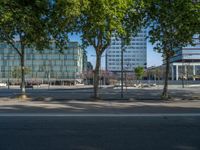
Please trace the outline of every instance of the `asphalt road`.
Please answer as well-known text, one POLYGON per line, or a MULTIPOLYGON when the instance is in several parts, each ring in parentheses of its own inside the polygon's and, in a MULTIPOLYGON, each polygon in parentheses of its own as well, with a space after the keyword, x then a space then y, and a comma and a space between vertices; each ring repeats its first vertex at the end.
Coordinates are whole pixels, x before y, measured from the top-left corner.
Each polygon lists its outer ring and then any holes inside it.
POLYGON ((28 117, 23 116, 19 117, 15 116, 0 116, 0 150, 200 150, 200 116, 133 116, 114 117, 98 116, 62 116, 58 117, 52 116, 26 116, 28 117))

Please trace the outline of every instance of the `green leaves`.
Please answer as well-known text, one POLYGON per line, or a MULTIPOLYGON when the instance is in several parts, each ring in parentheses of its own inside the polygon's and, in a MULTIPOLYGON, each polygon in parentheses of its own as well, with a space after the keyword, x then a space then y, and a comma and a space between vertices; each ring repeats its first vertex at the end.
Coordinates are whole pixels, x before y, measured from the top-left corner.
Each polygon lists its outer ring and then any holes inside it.
POLYGON ((141 79, 144 74, 144 68, 139 66, 137 67, 136 67, 134 71, 137 78, 137 79, 141 79))
POLYGON ((80 16, 81 4, 80 0, 57 0, 52 4, 47 16, 48 20, 48 27, 49 31, 51 34, 52 39, 56 41, 56 44, 61 50, 66 47, 65 46, 68 40, 68 33, 73 32, 77 29, 75 28, 78 17, 80 16))
POLYGON ((161 0, 151 1, 146 1, 148 18, 149 19, 150 29, 149 33, 150 37, 150 41, 154 44, 155 44, 155 49, 159 52, 165 53, 165 51, 173 51, 174 48, 181 47, 188 45, 188 44, 192 44, 192 36, 200 32, 200 20, 199 22, 200 17, 199 8, 200 4, 199 3, 195 3, 191 1, 179 0, 174 1, 172 0, 163 1, 161 0))
POLYGON ((15 40, 15 38, 19 39, 23 45, 28 46, 33 46, 37 47, 40 46, 39 49, 40 49, 47 47, 47 45, 43 43, 48 43, 48 33, 46 32, 45 25, 45 19, 42 17, 45 16, 47 5, 48 7, 48 1, 46 0, 42 1, 34 0, 30 2, 26 0, 19 1, 19 0, 16 1, 12 0, 8 0, 0 3, 0 19, 1 17, 0 24, 0 39, 5 41, 9 43, 9 44, 15 40))
MULTIPOLYGON (((20 67, 17 67, 13 68, 13 70, 11 72, 13 78, 21 78, 21 68, 20 67)), ((25 66, 24 74, 30 74, 32 70, 30 68, 26 67, 25 66)))
POLYGON ((112 33, 114 33, 120 36, 126 36, 132 31, 136 29, 137 28, 131 28, 132 24, 132 23, 129 22, 134 22, 135 20, 139 21, 134 16, 132 13, 134 8, 133 7, 133 1, 129 0, 87 0, 89 1, 84 1, 85 5, 85 7, 82 11, 80 19, 78 26, 79 31, 82 33, 83 44, 87 45, 91 45, 96 49, 98 53, 101 53, 109 46, 112 33))

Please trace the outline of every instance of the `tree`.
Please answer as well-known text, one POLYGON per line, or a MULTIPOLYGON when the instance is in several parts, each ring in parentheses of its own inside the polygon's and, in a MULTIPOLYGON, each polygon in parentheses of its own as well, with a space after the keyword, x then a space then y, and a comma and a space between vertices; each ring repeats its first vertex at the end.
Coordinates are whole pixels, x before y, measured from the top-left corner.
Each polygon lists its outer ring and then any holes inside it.
MULTIPOLYGON (((16 67, 12 70, 12 74, 11 72, 13 78, 19 78, 17 79, 21 78, 21 68, 17 67, 16 67)), ((25 76, 26 74, 30 74, 31 73, 31 69, 26 67, 25 66, 24 71, 25 76)))
POLYGON ((145 3, 146 5, 149 22, 149 34, 150 42, 154 44, 155 45, 154 50, 158 52, 163 54, 163 56, 166 68, 165 69, 165 81, 163 90, 162 97, 166 99, 169 97, 168 90, 168 81, 169 73, 170 59, 174 54, 174 49, 183 47, 189 44, 192 44, 193 40, 192 38, 194 34, 196 34, 200 32, 200 11, 199 13, 200 8, 200 4, 191 0, 187 1, 183 0, 164 0, 166 1, 160 0, 149 0, 145 3))
POLYGON ((37 0, 4 0, 0 2, 0 40, 6 42, 14 48, 20 57, 21 67, 21 91, 23 96, 25 93, 25 57, 26 49, 30 47, 37 50, 49 49, 53 40, 55 42, 57 47, 59 47, 61 51, 66 44, 68 33, 71 29, 73 25, 72 23, 74 20, 74 14, 78 14, 79 8, 73 2, 77 0, 57 0, 59 1, 50 0, 52 1, 46 0, 41 1, 37 0), (19 45, 18 47, 15 40, 19 41, 19 45))
POLYGON ((14 48, 20 57, 21 67, 21 88, 22 94, 25 94, 25 63, 24 65, 25 57, 25 52, 26 48, 31 47, 37 47, 38 49, 42 49, 48 45, 48 34, 45 29, 45 18, 43 18, 44 15, 47 8, 48 2, 44 0, 45 1, 39 1, 35 0, 31 1, 25 0, 5 0, 0 2, 0 40, 6 42, 14 48), (17 46, 16 41, 19 41, 19 46, 17 46))
POLYGON ((137 80, 141 80, 144 74, 144 68, 139 66, 135 68, 134 71, 137 78, 137 80))
POLYGON ((81 16, 78 23, 78 27, 79 31, 82 35, 82 41, 84 46, 88 46, 90 45, 94 47, 96 54, 96 65, 94 71, 94 98, 98 98, 99 75, 99 71, 101 60, 102 53, 107 49, 111 42, 111 37, 114 36, 122 37, 127 40, 131 35, 131 34, 136 32, 140 26, 142 21, 142 14, 140 11, 142 1, 136 0, 90 0, 86 1, 83 2, 84 9, 81 10, 81 16))

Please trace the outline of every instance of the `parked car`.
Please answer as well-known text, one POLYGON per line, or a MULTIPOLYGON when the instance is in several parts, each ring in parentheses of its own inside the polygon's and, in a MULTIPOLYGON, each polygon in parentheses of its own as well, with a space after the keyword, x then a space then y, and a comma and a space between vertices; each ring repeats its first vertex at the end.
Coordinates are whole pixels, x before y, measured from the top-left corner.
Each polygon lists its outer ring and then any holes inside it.
POLYGON ((26 85, 25 88, 33 88, 33 85, 26 85))
MULTIPOLYGON (((25 88, 33 88, 33 85, 28 83, 25 85, 25 88)), ((20 87, 21 89, 21 84, 20 87)))
POLYGON ((0 87, 4 87, 8 85, 5 83, 0 83, 0 87))
POLYGON ((121 82, 117 82, 114 86, 116 87, 120 87, 121 86, 121 82))

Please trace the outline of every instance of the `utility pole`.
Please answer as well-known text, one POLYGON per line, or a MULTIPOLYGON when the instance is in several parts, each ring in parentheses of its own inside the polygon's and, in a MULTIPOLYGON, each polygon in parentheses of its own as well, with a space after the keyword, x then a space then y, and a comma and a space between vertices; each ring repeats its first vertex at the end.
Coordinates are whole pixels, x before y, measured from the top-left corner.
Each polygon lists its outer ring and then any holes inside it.
MULTIPOLYGON (((182 88, 184 88, 184 72, 183 74, 184 70, 183 72, 184 68, 183 70, 184 64, 183 57, 182 59, 182 88)), ((176 71, 178 71, 177 69, 176 71)))
POLYGON ((14 56, 10 56, 8 53, 7 58, 7 65, 8 69, 7 70, 8 74, 7 79, 7 85, 9 90, 10 88, 10 78, 12 78, 11 75, 11 67, 10 63, 11 59, 9 58, 14 58, 14 56))
POLYGON ((125 47, 125 43, 123 42, 125 42, 123 38, 121 38, 121 98, 124 98, 124 94, 123 83, 124 82, 123 79, 124 81, 123 76, 123 69, 124 71, 123 66, 123 54, 125 47))
MULTIPOLYGON (((10 67, 9 63, 8 64, 8 82, 7 80, 8 84, 8 89, 10 89, 10 67)), ((9 62, 9 61, 11 60, 7 61, 9 62)))

